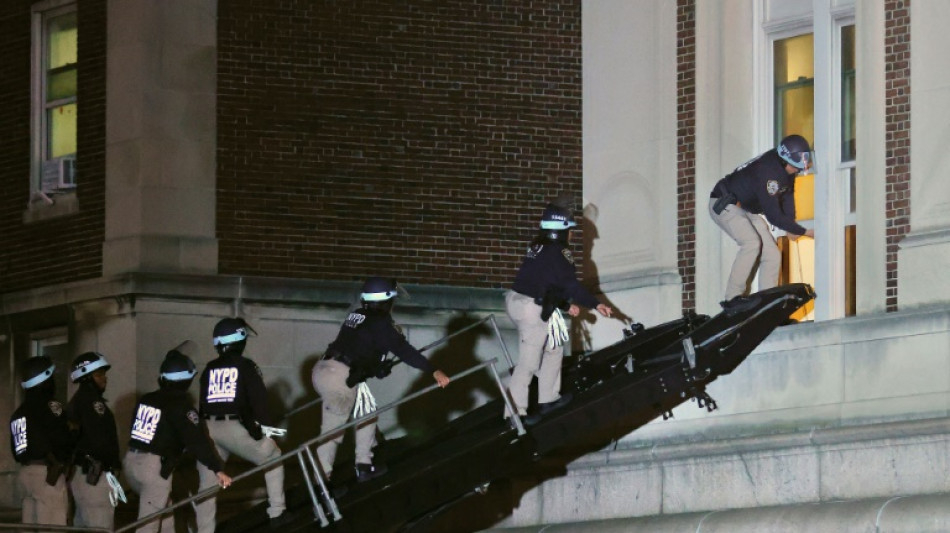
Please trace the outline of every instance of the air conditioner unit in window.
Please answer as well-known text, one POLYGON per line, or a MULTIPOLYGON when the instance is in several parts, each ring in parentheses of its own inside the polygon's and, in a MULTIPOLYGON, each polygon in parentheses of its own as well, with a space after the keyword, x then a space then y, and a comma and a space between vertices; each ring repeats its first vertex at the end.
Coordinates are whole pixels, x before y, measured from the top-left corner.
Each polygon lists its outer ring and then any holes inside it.
POLYGON ((75 174, 75 157, 70 156, 51 159, 43 162, 42 170, 41 189, 45 192, 51 192, 72 189, 76 187, 75 174))

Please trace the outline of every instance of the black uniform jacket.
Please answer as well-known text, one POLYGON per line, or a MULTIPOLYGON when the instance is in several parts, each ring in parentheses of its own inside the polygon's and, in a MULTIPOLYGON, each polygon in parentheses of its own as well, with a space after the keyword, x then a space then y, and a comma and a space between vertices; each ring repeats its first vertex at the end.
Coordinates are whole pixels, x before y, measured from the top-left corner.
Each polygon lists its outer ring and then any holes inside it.
POLYGON ((129 443, 130 448, 148 452, 173 460, 179 458, 184 448, 193 453, 198 460, 214 472, 222 471, 222 464, 208 436, 206 426, 191 403, 186 391, 160 389, 145 395, 140 399, 133 413, 131 436, 129 443))
POLYGON ((716 198, 721 196, 723 189, 734 194, 744 210, 754 214, 764 214, 770 223, 794 235, 803 235, 807 230, 795 221, 794 189, 795 175, 786 173, 785 163, 778 155, 776 150, 772 149, 739 167, 719 181, 710 196, 716 198))
POLYGON ((264 425, 273 425, 267 411, 267 393, 260 369, 253 361, 241 355, 225 354, 209 362, 200 377, 200 398, 199 403, 200 411, 203 416, 225 415, 238 415, 242 417, 249 417, 254 421, 264 425))
POLYGON ((36 463, 45 459, 51 453, 59 462, 68 463, 71 458, 75 439, 70 432, 62 403, 51 398, 48 393, 38 390, 27 390, 24 403, 14 411, 10 421, 11 443, 11 451, 15 460, 23 464, 36 463))
POLYGON ((561 299, 592 309, 597 307, 600 303, 577 279, 576 268, 570 250, 559 242, 534 242, 529 247, 512 286, 513 291, 537 299, 542 299, 550 288, 559 291, 561 299))
POLYGON ((420 351, 411 345, 400 331, 396 327, 389 312, 375 309, 363 308, 351 312, 342 325, 337 337, 328 347, 327 354, 339 353, 344 355, 352 368, 373 368, 390 352, 412 367, 432 374, 436 370, 420 351))
POLYGON ((105 470, 115 471, 120 469, 119 448, 117 429, 114 415, 108 406, 99 388, 90 380, 83 381, 65 408, 69 421, 79 427, 76 455, 77 464, 82 464, 86 456, 102 463, 105 470))

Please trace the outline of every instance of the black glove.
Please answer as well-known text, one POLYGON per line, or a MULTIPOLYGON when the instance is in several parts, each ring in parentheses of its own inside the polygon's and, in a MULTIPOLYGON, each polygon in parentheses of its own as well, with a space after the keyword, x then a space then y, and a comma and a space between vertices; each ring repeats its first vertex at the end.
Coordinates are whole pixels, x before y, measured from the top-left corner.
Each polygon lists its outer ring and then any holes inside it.
POLYGON ((86 460, 87 461, 85 470, 86 478, 86 482, 90 485, 96 485, 98 482, 103 471, 103 463, 88 456, 87 455, 86 460))
POLYGON ((49 486, 55 486, 60 476, 64 473, 65 467, 64 463, 60 462, 57 458, 50 453, 48 453, 45 459, 47 470, 45 481, 49 486))

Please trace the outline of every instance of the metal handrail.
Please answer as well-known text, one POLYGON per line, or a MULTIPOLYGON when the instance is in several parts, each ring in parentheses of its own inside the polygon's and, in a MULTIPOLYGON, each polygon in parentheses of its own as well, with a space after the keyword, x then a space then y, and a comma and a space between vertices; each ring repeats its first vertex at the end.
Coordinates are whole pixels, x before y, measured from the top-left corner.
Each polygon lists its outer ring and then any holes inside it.
MULTIPOLYGON (((386 405, 369 414, 362 416, 319 435, 301 444, 294 450, 259 465, 231 478, 233 483, 267 469, 294 456, 298 457, 317 517, 323 527, 329 524, 328 519, 319 503, 319 499, 305 466, 304 455, 306 455, 314 477, 319 485, 321 494, 329 506, 335 520, 339 520, 341 516, 335 501, 331 494, 325 477, 313 455, 310 447, 342 432, 351 427, 358 425, 398 406, 439 388, 439 384, 433 384, 417 392, 404 397, 398 401, 386 405)), ((500 390, 508 412, 513 413, 512 419, 519 436, 526 433, 523 423, 514 408, 509 397, 506 393, 496 368, 497 358, 493 358, 456 374, 450 378, 454 380, 465 377, 485 368, 489 368, 500 390)), ((134 529, 187 504, 211 496, 222 490, 220 486, 214 485, 203 490, 192 496, 116 530, 115 533, 120 533, 134 529)))
MULTIPOLYGON (((323 433, 303 443, 293 450, 252 468, 232 478, 232 484, 267 469, 292 457, 297 457, 313 504, 315 514, 323 527, 329 525, 329 520, 319 502, 317 491, 310 476, 309 470, 319 486, 319 491, 327 503, 334 520, 338 520, 342 517, 329 489, 327 481, 310 447, 370 419, 376 418, 381 414, 438 388, 439 384, 433 384, 373 412, 323 433)), ((132 523, 113 530, 36 524, 12 524, 0 523, 0 530, 13 529, 123 533, 159 518, 181 507, 211 496, 222 490, 220 486, 214 485, 132 523)), ((452 380, 463 378, 488 367, 500 391, 508 412, 513 414, 512 419, 519 436, 525 434, 524 426, 512 404, 496 368, 496 357, 451 376, 452 380)), ((510 370, 513 366, 512 359, 501 335, 493 314, 484 318, 423 347, 419 351, 426 351, 446 343, 452 338, 489 321, 501 346, 510 370)), ((282 420, 294 414, 319 403, 322 399, 318 398, 285 414, 282 420)))
MULTIPOLYGON (((473 329, 478 326, 490 321, 495 335, 498 340, 501 347, 510 371, 514 366, 513 360, 501 334, 493 313, 476 322, 449 334, 419 349, 420 352, 425 352, 433 348, 446 343, 452 338, 473 329)), ((323 398, 318 397, 303 404, 285 413, 279 421, 283 421, 300 412, 311 408, 321 403, 323 398)))

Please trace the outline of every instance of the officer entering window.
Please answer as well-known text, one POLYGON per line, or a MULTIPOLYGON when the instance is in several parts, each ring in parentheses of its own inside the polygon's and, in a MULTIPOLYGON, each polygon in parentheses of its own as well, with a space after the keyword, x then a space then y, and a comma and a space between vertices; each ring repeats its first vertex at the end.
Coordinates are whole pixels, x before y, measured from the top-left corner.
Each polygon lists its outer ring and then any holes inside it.
MULTIPOLYGON (((266 390, 260 369, 254 361, 243 356, 247 341, 249 327, 242 318, 227 318, 218 322, 213 331, 213 344, 219 356, 208 363, 200 377, 200 411, 207 424, 210 436, 225 463, 232 454, 259 465, 280 456, 282 452, 272 438, 264 435, 264 427, 273 425, 267 410, 266 390)), ((284 468, 279 464, 266 471, 264 475, 269 504, 267 512, 274 527, 290 519, 289 513, 285 515, 284 468)), ((196 517, 199 533, 214 533, 217 500, 209 498, 197 504, 196 517)), ((214 477, 210 470, 198 465, 201 487, 213 486, 214 477)))
POLYGON ((68 496, 65 476, 73 449, 73 439, 70 433, 62 404, 54 399, 55 384, 52 378, 56 368, 48 356, 29 358, 23 366, 21 385, 25 392, 25 401, 14 412, 10 420, 11 450, 16 461, 21 465, 17 479, 19 491, 22 495, 22 523, 29 524, 67 525, 68 496))
POLYGON ((562 311, 573 317, 579 314, 581 306, 595 310, 605 317, 611 317, 612 308, 598 301, 577 279, 576 268, 569 248, 571 231, 576 226, 569 208, 552 203, 547 205, 542 214, 539 231, 529 246, 510 291, 506 293, 506 312, 515 324, 519 334, 519 358, 509 383, 509 388, 515 408, 520 416, 526 416, 529 403, 529 387, 533 376, 538 378, 538 411, 525 421, 533 424, 543 415, 569 402, 573 395, 560 393, 562 360, 567 334, 567 325, 563 318, 562 311))
MULTIPOLYGON (((231 483, 231 478, 223 472, 223 465, 207 435, 207 429, 186 392, 197 372, 194 362, 184 351, 191 352, 192 343, 188 341, 168 352, 160 368, 159 389, 141 397, 134 410, 129 448, 122 465, 131 488, 140 495, 138 519, 167 508, 172 484, 172 474, 185 448, 215 475, 218 485, 226 489, 231 483)), ((173 518, 167 514, 161 521, 154 520, 137 529, 138 533, 152 533, 160 530, 174 531, 173 518)))
MULTIPOLYGON (((431 374, 440 387, 448 386, 450 380, 442 371, 437 369, 414 347, 407 340, 392 320, 391 312, 397 293, 396 281, 379 277, 371 277, 363 284, 360 298, 362 307, 350 313, 343 323, 336 339, 329 345, 324 358, 315 365, 312 374, 313 386, 322 399, 321 434, 346 423, 352 414, 358 417, 376 409, 365 382, 370 377, 383 378, 388 375, 395 361, 386 358, 387 354, 392 353, 400 360, 417 369, 431 374)), ((373 448, 376 444, 376 419, 372 418, 356 428, 355 447, 356 478, 360 482, 367 481, 385 473, 387 467, 373 463, 373 448)), ((317 452, 320 462, 327 476, 331 474, 338 446, 343 439, 342 434, 318 446, 317 452)))
POLYGON ((103 395, 108 383, 107 372, 111 367, 103 355, 96 352, 87 352, 76 357, 72 364, 70 379, 78 384, 78 388, 68 403, 66 409, 69 425, 79 433, 74 455, 77 471, 69 482, 75 505, 74 526, 114 529, 114 509, 110 496, 113 490, 108 477, 117 474, 120 468, 118 435, 114 416, 103 395))
POLYGON ((754 304, 743 298, 758 260, 759 266, 759 290, 775 287, 778 283, 781 263, 781 254, 769 229, 769 223, 786 231, 791 239, 796 240, 802 236, 814 238, 814 231, 797 224, 794 200, 795 175, 808 173, 813 163, 813 156, 807 141, 799 135, 790 135, 782 140, 777 147, 766 152, 737 168, 718 182, 710 194, 709 211, 712 220, 739 245, 739 250, 731 268, 722 305, 727 311, 747 308, 754 304))

